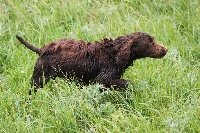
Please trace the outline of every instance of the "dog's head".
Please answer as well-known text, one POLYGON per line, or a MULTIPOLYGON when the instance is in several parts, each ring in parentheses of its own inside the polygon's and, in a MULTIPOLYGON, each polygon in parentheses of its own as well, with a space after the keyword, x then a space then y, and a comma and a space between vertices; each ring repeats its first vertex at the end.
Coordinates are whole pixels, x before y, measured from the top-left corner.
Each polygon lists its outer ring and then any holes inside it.
POLYGON ((166 47, 160 45, 155 42, 153 37, 146 33, 138 32, 136 32, 131 34, 124 36, 126 37, 122 37, 123 39, 122 38, 123 43, 116 57, 116 64, 121 66, 125 65, 131 61, 135 60, 136 59, 148 57, 153 58, 161 58, 165 56, 167 52, 167 48, 164 48, 166 47))
POLYGON ((137 33, 133 33, 132 36, 129 36, 133 38, 131 38, 129 43, 132 43, 130 44, 131 46, 131 53, 134 57, 135 58, 142 58, 146 57, 155 58, 161 58, 165 56, 168 50, 167 49, 167 48, 156 43, 153 37, 146 33, 136 32, 137 33))

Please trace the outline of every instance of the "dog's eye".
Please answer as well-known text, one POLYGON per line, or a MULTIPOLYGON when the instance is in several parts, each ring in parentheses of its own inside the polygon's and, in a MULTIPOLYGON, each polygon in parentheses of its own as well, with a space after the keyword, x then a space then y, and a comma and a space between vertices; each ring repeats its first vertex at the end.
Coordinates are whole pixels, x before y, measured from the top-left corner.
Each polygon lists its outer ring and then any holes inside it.
POLYGON ((139 45, 139 41, 135 41, 133 44, 133 46, 135 46, 139 45))
POLYGON ((152 45, 155 45, 155 42, 153 41, 149 43, 152 45))

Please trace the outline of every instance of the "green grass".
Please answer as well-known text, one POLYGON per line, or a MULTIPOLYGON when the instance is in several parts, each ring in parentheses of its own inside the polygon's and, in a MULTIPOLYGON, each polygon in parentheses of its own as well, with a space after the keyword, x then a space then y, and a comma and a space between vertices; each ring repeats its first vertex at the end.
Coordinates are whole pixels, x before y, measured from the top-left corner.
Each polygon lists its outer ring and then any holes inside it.
POLYGON ((18 0, 0 0, 0 104, 0 132, 4 133, 19 132, 17 133, 28 132, 53 132, 143 132, 191 132, 195 133, 200 132, 200 43, 200 2, 197 0, 166 0, 162 1, 148 0, 130 0, 124 1, 116 0, 98 1, 92 0, 88 1, 84 0, 62 0, 58 1, 50 0, 36 0, 32 1, 18 0), (110 91, 102 93, 98 91, 99 85, 95 85, 85 86, 82 90, 72 82, 66 82, 60 79, 50 82, 34 96, 28 96, 28 91, 30 88, 30 80, 34 65, 38 56, 19 43, 15 37, 15 35, 23 36, 26 40, 39 47, 58 39, 68 37, 92 42, 97 41, 105 37, 115 38, 135 31, 139 31, 146 32, 154 36, 157 42, 165 45, 169 50, 166 56, 162 60, 148 58, 135 61, 133 66, 129 67, 122 78, 128 79, 130 83, 129 88, 125 91, 110 91))

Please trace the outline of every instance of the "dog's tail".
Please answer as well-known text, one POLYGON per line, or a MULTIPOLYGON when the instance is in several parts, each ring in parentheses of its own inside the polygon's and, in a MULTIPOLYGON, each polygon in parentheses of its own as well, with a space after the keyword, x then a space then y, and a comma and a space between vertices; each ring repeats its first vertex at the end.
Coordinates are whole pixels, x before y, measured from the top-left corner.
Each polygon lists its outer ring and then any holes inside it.
POLYGON ((33 51, 37 53, 38 54, 40 54, 40 48, 38 48, 29 43, 25 41, 20 37, 17 35, 16 34, 16 38, 23 44, 28 48, 33 51))

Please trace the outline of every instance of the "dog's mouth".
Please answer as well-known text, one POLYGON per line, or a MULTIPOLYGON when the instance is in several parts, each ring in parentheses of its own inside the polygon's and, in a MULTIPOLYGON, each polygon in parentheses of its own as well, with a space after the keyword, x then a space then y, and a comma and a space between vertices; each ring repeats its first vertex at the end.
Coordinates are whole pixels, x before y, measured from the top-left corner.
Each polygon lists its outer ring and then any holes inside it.
POLYGON ((163 47, 157 51, 152 57, 153 58, 163 58, 167 53, 168 49, 165 47, 163 47))
POLYGON ((148 53, 147 51, 147 56, 145 57, 155 58, 159 58, 159 59, 164 57, 167 53, 168 49, 166 47, 158 45, 155 46, 157 47, 152 47, 152 49, 149 49, 148 53))

